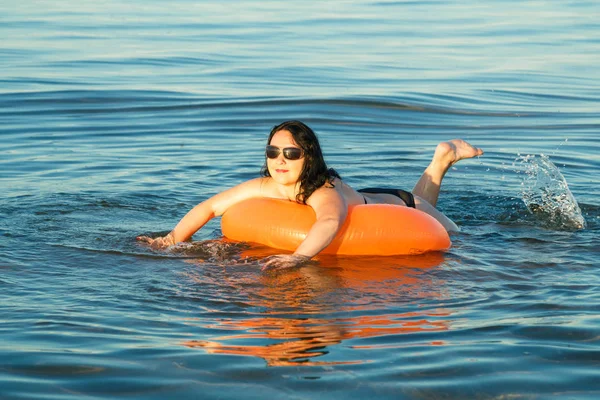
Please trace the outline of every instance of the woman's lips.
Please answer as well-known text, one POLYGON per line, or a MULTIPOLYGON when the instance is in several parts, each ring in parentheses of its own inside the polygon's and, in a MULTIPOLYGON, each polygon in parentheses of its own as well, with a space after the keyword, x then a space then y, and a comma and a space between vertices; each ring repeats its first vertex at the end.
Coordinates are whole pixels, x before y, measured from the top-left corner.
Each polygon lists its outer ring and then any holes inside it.
POLYGON ((276 169, 275 171, 278 173, 284 173, 288 172, 288 170, 282 169, 276 169))

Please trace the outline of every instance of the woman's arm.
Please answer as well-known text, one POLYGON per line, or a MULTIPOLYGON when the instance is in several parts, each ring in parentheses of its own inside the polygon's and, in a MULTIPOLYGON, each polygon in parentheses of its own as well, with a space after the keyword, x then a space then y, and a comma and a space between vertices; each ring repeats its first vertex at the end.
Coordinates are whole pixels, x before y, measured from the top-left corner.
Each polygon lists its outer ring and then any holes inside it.
POLYGON ((316 220, 303 241, 292 255, 277 255, 268 257, 263 265, 262 270, 282 270, 300 266, 306 263, 313 257, 330 244, 345 221, 347 214, 347 204, 341 192, 341 184, 336 184, 335 188, 327 187, 323 187, 317 190, 312 194, 307 202, 313 209, 316 215, 316 220))
POLYGON ((233 205, 249 198, 261 196, 261 188, 264 178, 256 178, 233 187, 218 194, 197 205, 187 213, 167 236, 153 239, 146 236, 137 237, 138 240, 148 243, 154 248, 163 248, 184 241, 188 239, 214 217, 222 215, 228 209, 233 205))
POLYGON ((347 214, 347 205, 340 189, 341 184, 336 184, 336 187, 321 187, 312 194, 307 202, 313 209, 316 215, 316 221, 309 231, 305 239, 296 250, 293 254, 311 258, 316 255, 322 250, 330 244, 345 221, 347 214))

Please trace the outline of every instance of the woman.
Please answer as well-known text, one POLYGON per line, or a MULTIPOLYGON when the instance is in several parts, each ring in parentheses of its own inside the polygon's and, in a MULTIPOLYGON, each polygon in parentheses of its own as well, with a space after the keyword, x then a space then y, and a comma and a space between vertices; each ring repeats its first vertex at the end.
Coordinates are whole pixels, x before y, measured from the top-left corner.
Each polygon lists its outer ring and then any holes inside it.
POLYGON ((273 128, 267 141, 266 160, 261 177, 247 181, 220 193, 199 204, 186 214, 172 231, 166 236, 153 239, 146 236, 138 237, 138 240, 148 243, 154 248, 164 248, 188 239, 211 219, 224 213, 233 205, 249 198, 258 197, 285 199, 309 205, 315 211, 316 221, 303 241, 293 254, 272 256, 268 258, 263 268, 275 267, 282 268, 301 265, 323 250, 333 239, 345 220, 349 206, 361 204, 394 204, 412 207, 432 215, 449 231, 459 229, 452 221, 435 208, 439 194, 442 180, 450 166, 462 159, 480 155, 484 152, 459 139, 441 143, 437 147, 432 160, 411 193, 402 190, 370 188, 357 191, 343 182, 335 170, 327 168, 317 137, 310 127, 299 121, 287 121, 273 128))

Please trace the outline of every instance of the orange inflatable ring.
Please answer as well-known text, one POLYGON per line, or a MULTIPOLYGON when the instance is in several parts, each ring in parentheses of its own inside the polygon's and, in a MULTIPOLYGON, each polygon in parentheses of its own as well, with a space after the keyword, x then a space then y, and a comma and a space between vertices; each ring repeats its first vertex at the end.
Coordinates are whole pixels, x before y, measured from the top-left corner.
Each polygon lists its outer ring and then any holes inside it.
MULTIPOLYGON (((320 252, 326 254, 355 255, 399 255, 420 254, 431 251, 442 251, 450 248, 451 242, 447 231, 436 219, 421 211, 403 206, 383 204, 353 206, 349 208, 346 221, 330 245, 320 252)), ((294 251, 304 239, 316 219, 313 209, 309 206, 285 200, 262 198, 254 198, 238 203, 225 212, 221 221, 222 232, 225 237, 236 241, 253 242, 279 249, 294 251)))

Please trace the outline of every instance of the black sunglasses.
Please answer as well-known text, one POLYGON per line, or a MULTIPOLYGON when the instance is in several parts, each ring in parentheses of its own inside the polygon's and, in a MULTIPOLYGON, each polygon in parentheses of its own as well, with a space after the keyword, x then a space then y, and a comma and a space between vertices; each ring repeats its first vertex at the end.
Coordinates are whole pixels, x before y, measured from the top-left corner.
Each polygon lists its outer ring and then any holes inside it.
POLYGON ((275 146, 267 145, 266 148, 266 157, 273 159, 277 158, 282 151, 285 159, 290 160, 297 160, 303 157, 303 152, 301 148, 292 147, 288 147, 281 149, 275 146))

